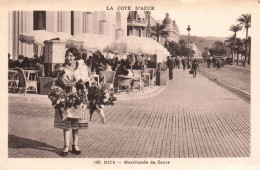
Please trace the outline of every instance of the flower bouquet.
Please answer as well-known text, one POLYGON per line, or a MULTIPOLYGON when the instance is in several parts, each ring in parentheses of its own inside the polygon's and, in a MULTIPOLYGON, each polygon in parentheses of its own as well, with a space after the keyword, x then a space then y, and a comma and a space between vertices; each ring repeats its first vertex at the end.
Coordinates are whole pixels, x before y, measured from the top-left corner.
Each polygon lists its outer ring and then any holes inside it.
POLYGON ((86 102, 87 104, 86 94, 87 94, 85 89, 84 88, 83 82, 79 81, 77 82, 72 86, 67 86, 58 79, 59 86, 52 86, 51 91, 48 95, 52 103, 52 105, 56 110, 57 108, 61 116, 64 119, 68 117, 73 118, 81 118, 82 109, 84 109, 86 102), (62 110, 65 113, 67 114, 62 114, 62 110))
POLYGON ((113 93, 110 93, 106 90, 100 89, 100 87, 96 85, 89 87, 88 90, 87 99, 88 97, 90 112, 90 121, 95 110, 98 113, 103 123, 105 123, 105 119, 103 111, 104 106, 110 105, 114 105, 114 101, 117 99, 113 96, 113 93))

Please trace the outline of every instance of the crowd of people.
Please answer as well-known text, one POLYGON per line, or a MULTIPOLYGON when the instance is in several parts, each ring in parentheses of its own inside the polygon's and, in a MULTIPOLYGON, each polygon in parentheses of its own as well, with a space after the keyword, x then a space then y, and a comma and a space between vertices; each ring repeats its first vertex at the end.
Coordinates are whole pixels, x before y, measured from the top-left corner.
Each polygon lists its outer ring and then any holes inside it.
MULTIPOLYGON (((90 69, 90 71, 94 73, 99 74, 100 71, 116 71, 117 76, 118 75, 123 75, 127 76, 129 74, 130 70, 143 70, 146 68, 151 68, 155 67, 153 62, 147 61, 140 61, 136 60, 134 61, 130 61, 127 59, 123 59, 119 60, 117 56, 111 59, 106 58, 99 52, 93 53, 93 56, 89 56, 89 57, 84 53, 78 52, 77 56, 77 60, 80 59, 84 60, 84 62, 90 69)), ((8 67, 11 69, 16 69, 33 70, 37 70, 40 72, 39 76, 44 76, 44 61, 43 57, 39 57, 36 55, 33 56, 33 58, 24 57, 23 55, 19 55, 17 60, 15 61, 11 59, 10 58, 10 54, 8 54, 8 67)), ((51 73, 46 73, 47 75, 45 76, 51 76, 51 73)), ((56 67, 60 67, 60 65, 56 65, 56 67)))
POLYGON ((93 53, 93 56, 89 56, 88 59, 86 54, 81 54, 81 59, 83 59, 85 63, 91 70, 91 72, 98 74, 100 74, 100 71, 116 71, 116 75, 119 75, 130 76, 134 73, 131 72, 131 70, 143 70, 146 68, 153 68, 155 64, 149 61, 139 60, 134 60, 130 61, 129 59, 123 59, 119 60, 118 57, 110 58, 106 58, 99 52, 95 52, 97 53, 93 53))
POLYGON ((207 61, 207 68, 210 68, 212 62, 213 68, 215 68, 216 66, 217 70, 221 70, 222 66, 223 68, 225 64, 226 64, 225 59, 212 58, 213 59, 208 58, 207 61))
POLYGON ((10 59, 11 54, 8 54, 8 68, 11 69, 15 69, 32 70, 38 70, 40 76, 44 76, 45 75, 44 71, 43 58, 36 55, 33 56, 33 58, 24 57, 23 55, 19 55, 17 60, 13 61, 15 60, 10 59))
MULTIPOLYGON (((189 62, 186 57, 175 57, 177 58, 171 57, 167 57, 167 67, 169 70, 169 78, 170 80, 173 79, 173 70, 176 66, 177 69, 180 69, 181 64, 184 72, 187 68, 188 67, 189 69, 189 62)), ((194 59, 191 64, 192 73, 194 78, 196 77, 197 69, 198 71, 199 65, 197 59, 194 59)))

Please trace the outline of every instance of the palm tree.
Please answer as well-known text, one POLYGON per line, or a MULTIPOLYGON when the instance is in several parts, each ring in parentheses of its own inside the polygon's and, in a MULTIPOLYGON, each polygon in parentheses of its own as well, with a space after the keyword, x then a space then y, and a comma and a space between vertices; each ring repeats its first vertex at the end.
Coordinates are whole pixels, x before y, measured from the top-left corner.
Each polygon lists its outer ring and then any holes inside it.
POLYGON ((151 31, 150 35, 157 38, 157 42, 159 42, 159 38, 162 37, 166 37, 168 36, 168 32, 165 32, 164 30, 165 26, 158 23, 154 26, 152 28, 151 26, 151 31))
POLYGON ((233 32, 234 32, 234 36, 236 39, 236 33, 242 29, 242 28, 239 24, 237 25, 232 25, 229 30, 233 32))
POLYGON ((212 46, 212 50, 215 52, 213 53, 219 56, 223 56, 222 57, 226 54, 226 50, 223 42, 219 41, 216 41, 212 46))
POLYGON ((239 38, 236 38, 234 46, 235 52, 236 50, 237 58, 237 65, 239 62, 239 54, 243 54, 245 50, 244 46, 245 42, 239 38))
POLYGON ((172 56, 175 56, 175 51, 177 43, 173 41, 167 43, 166 44, 165 48, 169 51, 172 56))
MULTIPOLYGON (((251 14, 243 14, 236 20, 241 23, 239 24, 241 25, 245 28, 243 29, 246 29, 246 34, 245 49, 245 59, 247 59, 247 52, 248 36, 248 30, 251 26, 251 14)), ((248 56, 248 64, 250 64, 250 56, 248 56)))
POLYGON ((181 39, 181 41, 180 39, 176 46, 176 54, 179 56, 187 56, 188 55, 188 51, 187 44, 185 40, 181 39))
POLYGON ((235 38, 234 36, 230 36, 226 39, 228 40, 225 40, 224 45, 225 43, 225 46, 229 48, 231 52, 232 60, 233 62, 234 58, 233 53, 234 52, 235 38))

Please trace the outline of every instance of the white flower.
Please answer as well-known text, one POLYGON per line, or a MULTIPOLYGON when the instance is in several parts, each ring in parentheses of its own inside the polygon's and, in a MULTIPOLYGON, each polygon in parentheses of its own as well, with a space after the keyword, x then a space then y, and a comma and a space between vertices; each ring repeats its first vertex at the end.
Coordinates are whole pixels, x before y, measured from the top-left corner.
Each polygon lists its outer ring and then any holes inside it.
POLYGON ((75 93, 77 92, 75 87, 73 85, 72 90, 72 92, 75 93))
POLYGON ((56 102, 56 104, 59 104, 60 103, 60 99, 59 98, 56 102))
POLYGON ((76 81, 83 80, 81 81, 85 82, 89 80, 88 70, 88 67, 85 65, 84 60, 79 60, 78 62, 78 66, 77 70, 74 71, 74 76, 76 81))

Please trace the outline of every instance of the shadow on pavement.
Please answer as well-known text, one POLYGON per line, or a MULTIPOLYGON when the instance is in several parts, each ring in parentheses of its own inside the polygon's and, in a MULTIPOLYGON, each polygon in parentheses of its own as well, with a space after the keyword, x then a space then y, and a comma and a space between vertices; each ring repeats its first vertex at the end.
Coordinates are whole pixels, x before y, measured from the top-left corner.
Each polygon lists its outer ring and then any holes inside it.
POLYGON ((13 135, 8 135, 8 148, 20 149, 25 148, 29 148, 42 150, 51 152, 55 153, 60 156, 61 154, 61 153, 60 149, 47 144, 43 142, 41 142, 34 140, 20 137, 13 135))

